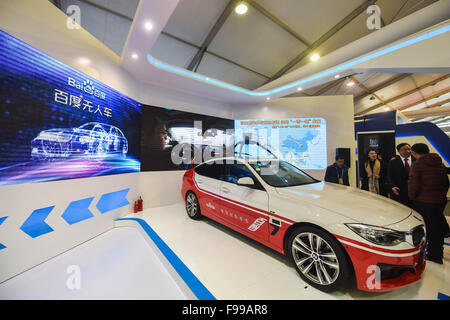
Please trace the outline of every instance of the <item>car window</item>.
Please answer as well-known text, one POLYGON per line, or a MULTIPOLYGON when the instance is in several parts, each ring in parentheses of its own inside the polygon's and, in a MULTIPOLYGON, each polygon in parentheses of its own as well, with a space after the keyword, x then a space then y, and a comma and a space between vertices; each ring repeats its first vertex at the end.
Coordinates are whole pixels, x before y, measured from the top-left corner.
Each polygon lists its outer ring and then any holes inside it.
POLYGON ((251 141, 250 143, 246 144, 242 142, 237 143, 234 147, 234 152, 236 157, 243 158, 256 158, 260 159, 265 158, 274 158, 274 156, 269 150, 264 147, 260 146, 262 145, 257 145, 255 141, 251 141))
POLYGON ((199 174, 199 175, 215 179, 221 179, 223 175, 224 168, 224 164, 218 164, 211 162, 207 163, 205 163, 195 168, 195 173, 199 174))
POLYGON ((88 124, 81 125, 79 128, 79 129, 88 130, 92 130, 92 129, 94 125, 91 123, 86 123, 88 124))
POLYGON ((266 183, 274 187, 286 187, 310 184, 320 182, 313 178, 301 170, 297 168, 289 163, 285 161, 258 161, 255 163, 249 163, 253 168, 260 176, 266 183))
POLYGON ((111 127, 109 133, 109 134, 113 136, 117 136, 118 135, 117 131, 115 127, 111 127))
POLYGON ((258 189, 264 189, 258 180, 246 165, 242 163, 235 161, 234 164, 226 164, 225 167, 226 165, 225 171, 221 180, 225 181, 226 182, 237 184, 237 183, 239 179, 244 177, 248 177, 252 178, 255 183, 255 188, 258 189))
POLYGON ((92 130, 98 133, 102 133, 101 134, 105 133, 105 132, 104 128, 100 125, 96 125, 92 130))

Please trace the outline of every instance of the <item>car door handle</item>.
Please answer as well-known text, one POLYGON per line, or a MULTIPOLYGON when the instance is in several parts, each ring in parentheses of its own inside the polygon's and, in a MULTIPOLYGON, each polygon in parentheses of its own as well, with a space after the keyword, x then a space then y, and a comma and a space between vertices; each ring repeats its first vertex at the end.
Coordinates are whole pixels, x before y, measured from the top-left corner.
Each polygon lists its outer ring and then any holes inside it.
POLYGON ((230 193, 230 190, 228 188, 224 187, 223 186, 222 191, 225 193, 230 193))

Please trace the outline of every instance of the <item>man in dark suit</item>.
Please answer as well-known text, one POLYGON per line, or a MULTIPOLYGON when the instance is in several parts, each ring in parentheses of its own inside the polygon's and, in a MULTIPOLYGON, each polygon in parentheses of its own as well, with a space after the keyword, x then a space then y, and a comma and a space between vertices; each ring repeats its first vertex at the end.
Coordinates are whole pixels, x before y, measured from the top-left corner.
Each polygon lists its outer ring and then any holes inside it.
POLYGON ((405 205, 411 207, 412 203, 408 196, 408 179, 411 167, 415 160, 411 153, 411 146, 406 143, 402 143, 397 146, 398 156, 390 160, 388 164, 388 171, 387 175, 386 184, 387 189, 390 193, 392 199, 405 205))
POLYGON ((345 164, 345 159, 341 156, 336 156, 336 161, 334 164, 327 167, 324 181, 349 186, 348 168, 345 164))

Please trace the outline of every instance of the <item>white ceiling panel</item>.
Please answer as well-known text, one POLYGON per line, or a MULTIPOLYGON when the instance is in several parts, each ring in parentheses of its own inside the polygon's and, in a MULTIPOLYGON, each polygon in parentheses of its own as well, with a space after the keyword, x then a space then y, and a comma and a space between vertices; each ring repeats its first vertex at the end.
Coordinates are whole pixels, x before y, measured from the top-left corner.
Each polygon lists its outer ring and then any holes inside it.
POLYGON ((137 7, 139 0, 128 0, 124 1, 118 0, 89 0, 92 2, 104 7, 121 13, 129 17, 133 18, 135 15, 137 7))
POLYGON ((390 103, 391 106, 395 108, 399 108, 419 101, 422 100, 422 95, 419 93, 421 92, 416 92, 402 98, 396 100, 390 103))
MULTIPOLYGON (((402 110, 403 111, 413 111, 422 109, 440 102, 444 102, 446 100, 450 98, 450 93, 447 93, 433 99, 428 100, 425 102, 423 102, 409 108, 402 110)), ((440 107, 444 107, 450 105, 450 102, 445 102, 447 103, 443 103, 440 107)))
MULTIPOLYGON (((398 15, 395 20, 397 20, 401 19, 414 12, 426 7, 427 6, 437 1, 438 0, 411 0, 405 1, 407 0, 402 0, 401 3, 406 3, 398 15)), ((398 1, 400 0, 397 0, 394 2, 398 1)))
POLYGON ((397 96, 400 94, 416 88, 416 86, 412 80, 410 77, 403 79, 387 87, 377 91, 375 93, 380 96, 381 99, 387 100, 397 96))
POLYGON ((91 0, 92 2, 101 6, 100 7, 78 0, 61 0, 61 10, 66 13, 67 7, 71 5, 75 5, 79 6, 81 13, 81 26, 89 32, 113 51, 120 56, 126 41, 132 22, 131 20, 105 10, 101 7, 107 8, 115 11, 132 19, 135 14, 139 0, 130 0, 126 2, 122 1, 102 0, 91 0))
POLYGON ((180 0, 179 3, 164 29, 167 32, 182 38, 197 45, 201 45, 227 5, 229 0, 180 0))
POLYGON ((375 88, 388 81, 396 77, 400 76, 400 74, 393 74, 385 73, 381 74, 375 73, 369 74, 369 77, 365 80, 364 81, 364 85, 370 89, 375 88))
POLYGON ((387 24, 389 24, 393 22, 398 19, 400 15, 404 10, 405 6, 404 6, 407 2, 412 1, 414 0, 378 0, 376 3, 380 8, 382 20, 387 24))
POLYGON ((371 96, 368 96, 364 98, 355 102, 355 110, 357 110, 369 108, 376 105, 380 103, 380 101, 376 98, 371 99, 371 96))
MULTIPOLYGON (((353 20, 338 31, 331 37, 313 52, 320 54, 322 57, 334 51, 339 48, 344 46, 374 31, 369 30, 366 25, 366 20, 368 16, 365 12, 358 16, 353 20)), ((291 68, 288 72, 292 71, 305 65, 309 63, 315 63, 310 61, 309 56, 304 59, 291 68)))
POLYGON ((413 74, 412 77, 414 81, 414 82, 417 86, 421 86, 434 80, 436 80, 444 76, 444 74, 413 74))
POLYGON ((341 0, 337 1, 323 0, 254 0, 279 19, 285 23, 305 39, 311 43, 317 40, 333 26, 335 25, 364 2, 364 0, 341 0))
POLYGON ((421 93, 426 97, 428 97, 438 93, 441 92, 445 91, 446 89, 450 88, 450 78, 447 78, 447 79, 435 84, 436 85, 429 86, 421 90, 421 93))
POLYGON ((241 16, 233 12, 218 33, 209 47, 210 50, 246 66, 255 69, 264 74, 272 75, 285 65, 291 59, 306 48, 302 43, 281 28, 254 8, 250 7, 247 14, 241 16))
POLYGON ((219 79, 226 82, 233 83, 239 86, 249 88, 259 87, 264 83, 266 79, 250 71, 248 71, 214 56, 207 53, 206 52, 198 69, 199 74, 200 73, 216 79, 219 79))
POLYGON ((151 55, 158 59, 167 63, 185 68, 187 67, 191 60, 195 55, 198 50, 194 47, 190 46, 181 42, 168 37, 164 35, 160 35, 151 50, 151 55))

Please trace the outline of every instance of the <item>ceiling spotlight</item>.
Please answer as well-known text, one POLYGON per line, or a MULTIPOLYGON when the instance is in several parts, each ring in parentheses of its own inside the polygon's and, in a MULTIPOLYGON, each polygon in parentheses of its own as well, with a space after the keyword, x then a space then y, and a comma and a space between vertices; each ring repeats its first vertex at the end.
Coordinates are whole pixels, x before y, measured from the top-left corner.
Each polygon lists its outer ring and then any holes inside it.
POLYGON ((337 79, 341 76, 339 75, 335 75, 334 78, 337 79))
POLYGON ((352 80, 349 80, 346 85, 349 87, 356 85, 354 84, 356 83, 352 80))
POLYGON ((149 31, 153 29, 153 26, 151 22, 147 22, 144 24, 144 28, 149 31))
POLYGON ((134 59, 138 59, 138 55, 135 53, 134 53, 130 56, 134 59))
POLYGON ((80 57, 78 60, 78 63, 83 66, 91 65, 89 64, 91 63, 90 59, 84 57, 80 57))
POLYGON ((314 54, 310 57, 311 62, 312 61, 316 61, 320 59, 320 55, 316 53, 314 54))
POLYGON ((270 97, 267 97, 266 100, 270 100, 270 97))
POLYGON ((385 106, 384 111, 390 111, 391 110, 390 107, 386 107, 385 106))
POLYGON ((300 86, 298 89, 297 87, 297 91, 302 91, 302 88, 300 86))
POLYGON ((246 13, 247 13, 248 9, 248 6, 244 3, 240 3, 240 4, 236 6, 235 11, 237 14, 242 15, 246 13))

